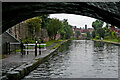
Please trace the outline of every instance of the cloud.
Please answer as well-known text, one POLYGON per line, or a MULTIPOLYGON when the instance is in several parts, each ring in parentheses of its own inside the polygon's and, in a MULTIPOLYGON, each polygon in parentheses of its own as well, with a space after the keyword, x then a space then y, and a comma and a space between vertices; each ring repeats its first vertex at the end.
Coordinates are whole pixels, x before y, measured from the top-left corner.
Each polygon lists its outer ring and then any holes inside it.
POLYGON ((86 24, 88 27, 88 28, 92 28, 92 22, 93 22, 97 19, 85 16, 78 15, 72 14, 50 14, 50 16, 48 17, 53 18, 57 18, 61 20, 66 19, 68 19, 68 23, 73 26, 77 26, 78 28, 80 27, 84 28, 82 27, 85 27, 86 24))

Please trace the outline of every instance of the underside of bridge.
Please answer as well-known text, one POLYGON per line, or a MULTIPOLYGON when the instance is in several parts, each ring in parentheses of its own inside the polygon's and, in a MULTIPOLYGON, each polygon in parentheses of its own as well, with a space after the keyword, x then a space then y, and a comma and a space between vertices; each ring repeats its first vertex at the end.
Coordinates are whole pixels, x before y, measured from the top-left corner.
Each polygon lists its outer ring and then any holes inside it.
POLYGON ((120 27, 120 2, 33 2, 35 3, 31 2, 18 2, 20 3, 16 2, 17 3, 13 2, 3 2, 2 5, 2 33, 6 31, 9 28, 20 22, 32 17, 39 16, 43 14, 47 14, 62 13, 75 14, 80 15, 87 16, 102 20, 106 22, 116 26, 119 27, 120 27))

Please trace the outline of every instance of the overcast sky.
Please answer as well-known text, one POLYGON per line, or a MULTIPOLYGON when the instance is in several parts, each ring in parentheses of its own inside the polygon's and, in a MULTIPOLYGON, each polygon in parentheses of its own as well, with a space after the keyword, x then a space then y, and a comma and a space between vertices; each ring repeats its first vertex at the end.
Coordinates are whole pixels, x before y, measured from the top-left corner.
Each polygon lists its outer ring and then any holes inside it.
POLYGON ((92 28, 92 22, 93 22, 97 19, 85 16, 78 15, 70 14, 50 14, 50 18, 57 18, 61 20, 66 19, 68 19, 68 23, 73 26, 77 26, 79 29, 81 27, 82 29, 85 25, 85 24, 89 27, 87 28, 92 28))

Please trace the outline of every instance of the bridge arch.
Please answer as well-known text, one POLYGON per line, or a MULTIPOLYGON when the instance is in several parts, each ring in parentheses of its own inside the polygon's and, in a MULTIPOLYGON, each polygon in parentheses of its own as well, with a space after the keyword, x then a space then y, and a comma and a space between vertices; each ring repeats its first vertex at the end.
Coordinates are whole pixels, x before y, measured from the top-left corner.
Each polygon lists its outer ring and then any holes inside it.
POLYGON ((2 5, 2 33, 6 31, 9 28, 20 22, 25 20, 29 18, 30 18, 44 14, 47 14, 62 13, 74 14, 81 15, 91 17, 102 20, 109 23, 114 25, 118 27, 120 27, 120 2, 98 2, 100 3, 96 2, 23 2, 25 3, 21 2, 13 2, 9 3, 7 2, 3 2, 2 5))

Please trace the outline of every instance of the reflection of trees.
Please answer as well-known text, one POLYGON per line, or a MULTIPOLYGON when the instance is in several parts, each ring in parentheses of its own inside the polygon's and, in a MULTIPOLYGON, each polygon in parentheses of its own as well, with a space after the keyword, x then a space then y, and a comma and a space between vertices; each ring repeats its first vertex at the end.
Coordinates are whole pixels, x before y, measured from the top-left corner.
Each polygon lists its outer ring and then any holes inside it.
POLYGON ((70 45, 71 45, 71 41, 68 41, 68 42, 62 45, 59 49, 60 52, 65 51, 67 51, 68 50, 70 45))
POLYGON ((87 53, 87 44, 88 46, 87 40, 85 40, 85 53, 87 53))
POLYGON ((101 42, 96 42, 95 40, 93 47, 93 51, 94 49, 93 54, 93 58, 92 56, 93 62, 92 66, 94 67, 95 72, 99 74, 100 73, 108 73, 108 69, 110 73, 111 73, 114 71, 112 70, 116 70, 117 64, 116 66, 117 57, 116 46, 114 46, 114 45, 101 42), (114 68, 111 68, 111 66, 114 66, 114 68), (112 72, 110 72, 111 70, 112 72))
POLYGON ((96 73, 103 73, 102 69, 105 67, 101 64, 104 64, 104 53, 103 55, 104 47, 104 43, 102 42, 94 41, 93 45, 94 43, 93 47, 94 51, 93 50, 94 53, 92 58, 93 60, 93 66, 96 73))
POLYGON ((94 51, 103 51, 104 49, 104 42, 102 42, 94 41, 94 51))
POLYGON ((78 43, 77 41, 76 41, 74 42, 75 46, 76 48, 78 43))

